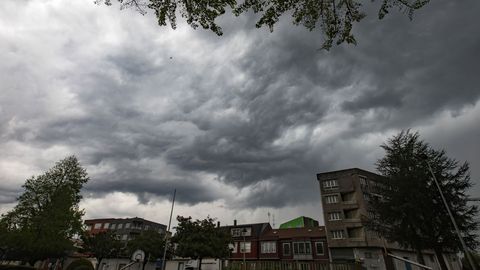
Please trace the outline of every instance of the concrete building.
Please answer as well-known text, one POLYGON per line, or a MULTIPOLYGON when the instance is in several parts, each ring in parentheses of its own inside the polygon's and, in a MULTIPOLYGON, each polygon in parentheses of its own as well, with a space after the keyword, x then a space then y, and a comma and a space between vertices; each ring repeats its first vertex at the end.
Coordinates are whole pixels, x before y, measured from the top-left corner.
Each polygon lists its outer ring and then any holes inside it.
POLYGON ((152 230, 157 231, 162 234, 166 232, 167 226, 162 224, 140 218, 136 217, 132 218, 113 218, 91 219, 84 222, 87 227, 87 233, 94 234, 110 230, 116 234, 120 240, 125 241, 132 240, 143 231, 152 230))
MULTIPOLYGON (((326 172, 317 174, 317 180, 319 181, 327 240, 329 245, 330 257, 333 262, 360 262, 369 270, 382 270, 386 269, 393 270, 411 270, 420 268, 404 261, 393 259, 384 252, 386 247, 391 254, 407 260, 416 261, 416 254, 412 251, 403 249, 395 243, 390 243, 379 237, 376 233, 367 230, 361 220, 361 216, 368 216, 368 195, 375 195, 375 188, 383 182, 383 177, 368 171, 356 168, 326 172)), ((445 261, 451 270, 461 269, 461 264, 455 254, 445 254, 445 261)), ((423 251, 426 265, 436 269, 440 269, 437 259, 431 251, 423 251)))

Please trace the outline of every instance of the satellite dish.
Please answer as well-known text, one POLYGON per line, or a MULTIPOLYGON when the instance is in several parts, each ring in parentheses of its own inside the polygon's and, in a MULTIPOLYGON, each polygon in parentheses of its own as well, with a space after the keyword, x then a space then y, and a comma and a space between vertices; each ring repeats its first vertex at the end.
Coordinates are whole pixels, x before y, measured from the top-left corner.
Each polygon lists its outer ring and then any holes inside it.
POLYGON ((132 261, 143 262, 145 258, 145 252, 141 250, 136 250, 132 255, 132 261))

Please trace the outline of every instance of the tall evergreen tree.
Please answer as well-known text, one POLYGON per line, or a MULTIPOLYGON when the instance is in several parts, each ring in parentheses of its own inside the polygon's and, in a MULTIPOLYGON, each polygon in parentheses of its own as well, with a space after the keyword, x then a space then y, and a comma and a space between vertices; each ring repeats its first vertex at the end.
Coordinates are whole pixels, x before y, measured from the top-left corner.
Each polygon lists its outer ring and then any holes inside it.
POLYGON ((479 222, 474 219, 478 212, 478 207, 467 204, 467 191, 472 185, 469 172, 469 164, 465 162, 461 164, 454 159, 447 157, 444 150, 436 150, 420 139, 419 134, 406 130, 394 136, 381 146, 386 152, 385 156, 377 161, 377 169, 385 178, 384 184, 378 185, 370 200, 371 213, 366 225, 389 240, 394 241, 405 247, 416 250, 421 264, 423 261, 422 250, 429 249, 434 250, 441 266, 442 270, 448 270, 442 255, 445 252, 458 252, 462 247, 428 167, 427 162, 431 165, 433 171, 443 191, 445 197, 466 243, 470 248, 474 248, 478 245, 477 236, 475 232, 479 227, 479 222))
POLYGON ((74 249, 71 238, 82 233, 82 218, 84 211, 79 209, 79 203, 82 197, 80 193, 81 188, 88 180, 87 171, 80 166, 76 156, 70 156, 58 162, 44 174, 27 179, 23 186, 24 192, 18 199, 18 203, 13 210, 2 216, 0 222, 6 242, 4 246, 6 258, 21 260, 33 263, 37 260, 46 258, 59 257, 63 256, 66 251, 74 249))

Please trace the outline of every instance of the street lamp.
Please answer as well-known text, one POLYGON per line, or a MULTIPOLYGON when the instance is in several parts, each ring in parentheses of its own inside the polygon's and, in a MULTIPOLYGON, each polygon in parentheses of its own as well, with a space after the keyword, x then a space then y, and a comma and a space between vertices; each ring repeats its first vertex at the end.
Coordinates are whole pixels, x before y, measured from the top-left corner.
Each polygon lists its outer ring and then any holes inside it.
POLYGON ((426 154, 422 154, 420 157, 425 160, 426 163, 431 174, 442 199, 444 205, 447 211, 453 225, 455 229, 457 235, 461 243, 463 249, 471 267, 471 269, 476 270, 476 267, 473 261, 466 245, 458 227, 445 198, 435 175, 432 169, 428 160, 428 156, 426 154))
MULTIPOLYGON (((246 270, 246 259, 245 255, 246 251, 246 237, 247 229, 245 228, 244 227, 242 231, 243 239, 243 258, 244 270, 246 270)), ((476 270, 475 268, 474 270, 476 270)))

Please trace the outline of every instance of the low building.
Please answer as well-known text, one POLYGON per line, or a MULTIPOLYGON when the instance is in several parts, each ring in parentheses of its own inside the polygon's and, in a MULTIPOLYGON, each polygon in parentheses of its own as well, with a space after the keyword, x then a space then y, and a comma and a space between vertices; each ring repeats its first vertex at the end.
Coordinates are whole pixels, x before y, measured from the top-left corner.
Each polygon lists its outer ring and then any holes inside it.
POLYGON ((325 230, 323 226, 321 227, 291 228, 285 229, 273 229, 264 233, 260 238, 260 254, 259 256, 261 260, 270 260, 293 261, 314 261, 327 262, 329 261, 328 252, 328 248, 325 230))
POLYGON ((84 222, 87 227, 87 232, 91 234, 95 234, 100 232, 111 231, 115 233, 121 241, 125 241, 132 240, 143 231, 152 230, 157 231, 162 234, 166 232, 167 226, 162 224, 136 217, 133 218, 112 218, 90 219, 84 222))
POLYGON ((230 231, 234 242, 231 248, 231 260, 259 260, 259 249, 260 251, 259 240, 261 235, 273 229, 269 223, 243 224, 238 225, 236 219, 233 226, 227 226, 221 227, 230 231))
POLYGON ((317 227, 319 226, 319 222, 318 221, 311 218, 309 217, 301 216, 281 224, 279 227, 280 229, 295 228, 315 227, 317 227))

